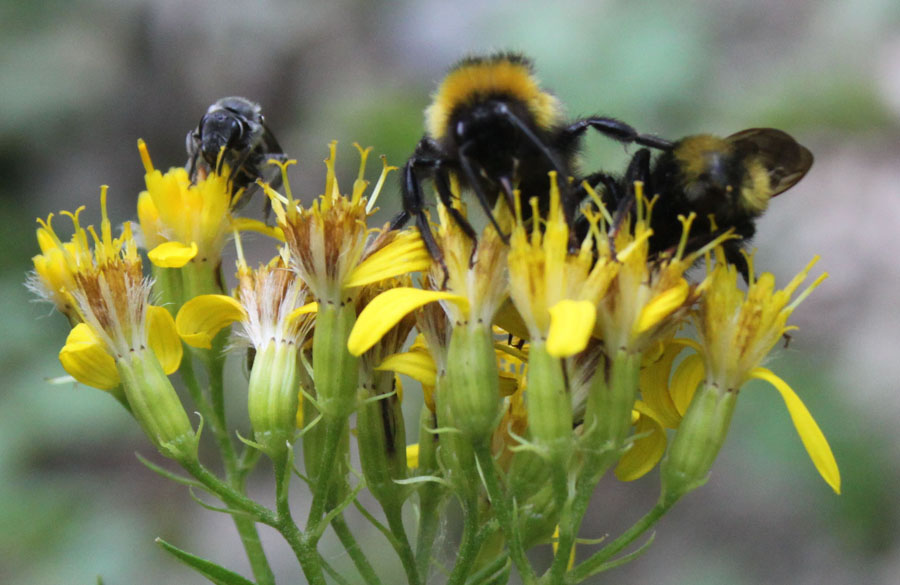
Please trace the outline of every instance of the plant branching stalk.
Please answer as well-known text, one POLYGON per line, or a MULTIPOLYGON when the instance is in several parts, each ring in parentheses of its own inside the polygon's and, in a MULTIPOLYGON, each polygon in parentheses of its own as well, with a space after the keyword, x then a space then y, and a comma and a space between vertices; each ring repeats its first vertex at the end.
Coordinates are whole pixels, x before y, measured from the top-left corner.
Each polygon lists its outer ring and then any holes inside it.
POLYGON ((640 354, 630 354, 624 350, 617 353, 605 371, 599 371, 588 403, 585 425, 587 429, 582 439, 584 457, 573 495, 564 506, 560 521, 560 528, 557 553, 550 568, 543 578, 548 583, 561 583, 567 567, 569 556, 596 485, 619 457, 630 425, 630 416, 637 392, 641 358, 640 354))
POLYGON ((384 509, 390 529, 395 538, 396 546, 394 547, 406 574, 409 585, 417 585, 421 582, 418 570, 416 564, 416 560, 409 543, 409 539, 403 524, 401 509, 384 509))
POLYGON ((337 514, 331 521, 332 527, 365 582, 371 585, 380 585, 381 581, 366 557, 358 542, 350 530, 344 518, 343 514, 337 514))
POLYGON ((508 541, 509 553, 524 583, 529 585, 537 582, 537 577, 526 556, 517 524, 509 507, 509 503, 497 477, 498 472, 491 452, 489 442, 483 440, 474 446, 475 454, 481 469, 492 508, 508 541))
POLYGON ((597 569, 601 568, 604 563, 621 551, 655 524, 674 504, 676 500, 669 500, 661 499, 650 512, 649 512, 625 532, 589 558, 571 570, 566 576, 564 581, 565 585, 574 585, 593 575, 597 569))
POLYGON ((457 555, 456 563, 446 585, 460 585, 465 582, 477 557, 480 546, 479 531, 479 513, 477 499, 473 497, 463 502, 464 524, 462 537, 457 555))

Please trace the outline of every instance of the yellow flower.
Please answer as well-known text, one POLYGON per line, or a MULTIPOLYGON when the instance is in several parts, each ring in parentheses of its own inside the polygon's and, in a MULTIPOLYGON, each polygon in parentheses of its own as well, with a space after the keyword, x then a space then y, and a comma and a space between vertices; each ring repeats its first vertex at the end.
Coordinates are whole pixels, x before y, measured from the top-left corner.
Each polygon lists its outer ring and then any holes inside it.
POLYGON ((93 357, 99 349, 115 360, 135 351, 151 346, 164 358, 166 373, 176 370, 181 359, 180 342, 173 342, 174 324, 159 314, 165 311, 149 304, 150 283, 143 278, 142 265, 129 224, 125 224, 122 237, 113 238, 111 225, 106 213, 106 187, 101 192, 102 218, 99 235, 92 226, 82 227, 79 222, 80 208, 74 213, 61 212, 72 220, 74 232, 69 242, 62 242, 51 225, 52 214, 46 221, 39 220, 38 240, 43 253, 34 258, 35 274, 31 280, 32 288, 44 290, 44 295, 70 314, 70 319, 77 324, 71 337, 74 344, 63 349, 64 365, 73 377, 104 389, 110 389, 119 385, 113 362, 93 357), (112 366, 100 370, 81 368, 80 355, 90 356, 87 363, 97 364, 103 362, 112 366), (78 347, 89 353, 82 354, 78 347))
POLYGON ((232 231, 232 219, 230 213, 231 196, 227 174, 219 175, 213 171, 193 185, 185 168, 173 168, 164 174, 153 167, 147 147, 143 140, 138 140, 138 147, 146 171, 145 180, 147 190, 140 194, 138 200, 138 216, 149 258, 154 265, 167 268, 180 268, 191 262, 208 262, 217 267, 225 241, 232 231))
POLYGON ((692 217, 683 219, 684 226, 681 244, 674 254, 654 262, 649 262, 650 217, 653 205, 644 199, 641 183, 636 183, 637 215, 633 228, 624 227, 616 233, 614 259, 618 266, 616 276, 603 299, 599 303, 595 333, 604 343, 609 352, 623 350, 629 353, 644 353, 653 343, 678 327, 684 319, 693 300, 692 288, 683 275, 699 257, 715 244, 709 245, 691 254, 684 255, 692 217))
MULTIPOLYGON (((782 290, 775 290, 775 277, 770 273, 764 273, 757 279, 752 279, 745 294, 737 285, 737 269, 723 261, 718 262, 703 285, 705 289, 694 321, 700 338, 708 383, 717 385, 727 391, 736 391, 748 380, 752 371, 792 327, 786 325, 787 319, 802 300, 828 276, 824 273, 793 300, 793 296, 818 260, 817 256, 782 290)), ((750 274, 753 273, 752 258, 749 258, 750 274)))
POLYGON ((670 455, 669 470, 670 476, 682 471, 690 481, 702 482, 724 439, 737 393, 748 380, 757 379, 769 382, 781 394, 798 434, 817 470, 835 492, 840 493, 840 474, 827 440, 803 403, 790 386, 771 371, 759 365, 786 331, 792 328, 785 323, 793 310, 827 275, 823 274, 792 300, 795 293, 815 263, 815 258, 784 289, 776 290, 773 275, 767 272, 751 282, 746 293, 740 290, 737 280, 737 269, 723 262, 718 262, 701 287, 703 294, 695 321, 700 337, 700 343, 687 340, 675 340, 667 344, 658 360, 644 368, 641 373, 641 390, 644 401, 639 403, 640 420, 638 430, 646 433, 622 459, 617 470, 620 479, 636 479, 651 469, 663 454, 666 440, 663 428, 677 428, 676 443, 688 444, 693 453, 684 447, 684 458, 691 460, 690 471, 677 470, 679 454, 670 455), (677 355, 687 346, 698 352, 683 359, 672 372, 677 355), (693 412, 694 429, 684 429, 689 412, 693 412))
POLYGON ((369 149, 362 149, 357 145, 361 158, 360 169, 350 197, 341 194, 335 172, 336 142, 331 142, 329 158, 325 161, 327 170, 324 194, 317 198, 310 207, 304 208, 292 195, 286 174, 286 167, 294 162, 279 163, 284 177, 285 197, 267 189, 280 228, 290 251, 292 266, 309 287, 317 301, 340 304, 355 296, 361 286, 406 273, 426 269, 430 260, 418 234, 411 230, 400 232, 381 230, 377 238, 368 238, 374 231, 367 228, 366 222, 389 172, 395 169, 384 162, 381 175, 370 197, 363 196, 369 183, 363 178, 369 149))
POLYGON ((35 259, 36 276, 32 280, 33 286, 46 286, 50 297, 63 300, 63 307, 70 312, 70 321, 76 323, 59 355, 63 368, 78 381, 108 391, 127 404, 148 435, 164 454, 178 458, 193 457, 197 454, 195 436, 182 406, 166 376, 178 368, 182 355, 181 343, 176 334, 173 319, 166 309, 149 305, 150 281, 143 278, 142 265, 129 224, 125 224, 122 236, 114 239, 106 208, 106 187, 101 192, 101 222, 99 235, 93 226, 82 228, 78 218, 81 208, 76 213, 62 212, 72 220, 74 232, 69 242, 61 242, 49 220, 42 222, 38 235, 43 254, 35 259))
POLYGON ((175 321, 179 334, 185 342, 194 347, 209 349, 215 336, 224 328, 236 322, 241 326, 237 336, 258 351, 271 343, 284 343, 301 346, 311 330, 317 304, 310 302, 308 288, 287 265, 286 253, 275 257, 268 264, 259 266, 256 270, 250 269, 245 260, 239 239, 235 238, 238 252, 237 267, 238 285, 233 296, 221 295, 201 295, 188 301, 179 312, 175 321))

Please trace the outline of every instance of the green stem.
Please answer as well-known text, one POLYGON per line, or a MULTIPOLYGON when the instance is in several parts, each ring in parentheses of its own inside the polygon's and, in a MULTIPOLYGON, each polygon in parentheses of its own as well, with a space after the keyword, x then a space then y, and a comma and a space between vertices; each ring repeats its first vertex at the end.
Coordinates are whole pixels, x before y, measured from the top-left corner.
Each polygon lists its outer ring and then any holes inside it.
POLYGON ((211 400, 213 411, 222 428, 226 428, 224 392, 224 349, 231 328, 226 328, 215 336, 210 350, 201 350, 208 374, 211 400))
POLYGON ((275 585, 275 578, 261 543, 257 527, 253 519, 240 516, 233 516, 234 522, 248 558, 257 585, 275 585))
POLYGON ((481 541, 478 537, 479 529, 478 523, 479 515, 477 500, 473 498, 463 503, 464 519, 463 533, 455 565, 446 585, 461 585, 465 582, 477 557, 481 541))
POLYGON ((313 537, 318 533, 320 523, 325 512, 333 476, 333 472, 338 465, 333 464, 339 448, 346 422, 346 418, 334 418, 326 415, 320 424, 325 424, 325 430, 318 472, 318 476, 312 479, 314 483, 314 492, 306 528, 306 535, 313 537))
POLYGON ((508 541, 509 553, 524 583, 529 585, 537 582, 537 577, 526 556, 517 524, 509 507, 509 503, 498 480, 495 462, 488 441, 479 441, 474 447, 476 457, 481 467, 488 495, 501 527, 508 541))
MULTIPOLYGON (((194 402, 211 429, 222 459, 227 481, 237 492, 244 494, 243 482, 249 468, 237 461, 233 445, 225 427, 224 409, 216 408, 208 402, 201 390, 193 368, 192 351, 188 350, 181 366, 182 377, 194 402)), ((252 519, 233 515, 233 520, 249 561, 256 581, 258 585, 274 585, 275 579, 261 544, 257 527, 252 519)), ((224 363, 221 358, 207 363, 211 384, 213 397, 222 396, 224 363), (218 380, 218 392, 214 391, 218 380)))
POLYGON ((674 504, 676 500, 661 499, 650 512, 649 512, 623 534, 569 572, 566 576, 564 583, 568 585, 573 585, 587 579, 609 559, 622 550, 654 525, 674 504))
POLYGON ((395 537, 396 543, 395 550, 401 562, 407 577, 408 585, 418 585, 421 581, 417 566, 415 557, 409 543, 409 539, 402 521, 402 513, 400 508, 395 509, 385 509, 384 511, 391 531, 395 537))
POLYGON ((339 514, 334 517, 331 523, 333 529, 365 582, 372 585, 380 585, 381 581, 375 572, 348 526, 344 518, 343 514, 339 514))
POLYGON ((260 522, 277 529, 280 525, 276 514, 269 509, 259 504, 217 477, 217 476, 197 461, 183 461, 180 465, 231 508, 244 512, 254 517, 260 522))
POLYGON ((509 561, 509 557, 506 555, 499 555, 492 561, 471 575, 466 582, 466 585, 479 585, 483 583, 489 578, 493 576, 505 566, 509 561))
POLYGON ((576 482, 575 492, 572 498, 564 505, 559 524, 559 534, 557 551, 551 566, 542 578, 542 583, 555 584, 561 583, 566 571, 572 548, 575 543, 580 526, 587 509, 596 484, 611 464, 611 458, 600 456, 589 457, 585 459, 585 468, 591 467, 592 472, 583 474, 576 482), (602 460, 608 459, 609 463, 602 460))
POLYGON ((420 508, 419 523, 416 540, 415 561, 417 572, 421 577, 427 580, 434 545, 440 525, 439 503, 443 497, 440 493, 442 486, 426 484, 420 487, 420 508))
POLYGON ((290 453, 286 447, 279 452, 271 454, 276 478, 276 492, 277 528, 293 550, 309 583, 317 585, 325 585, 325 579, 320 557, 318 553, 316 540, 301 532, 291 516, 288 491, 292 469, 290 462, 290 453))
POLYGON ((206 413, 211 411, 210 405, 202 391, 194 371, 192 356, 192 348, 183 343, 184 349, 184 356, 179 368, 179 372, 188 391, 198 410, 206 417, 206 413))

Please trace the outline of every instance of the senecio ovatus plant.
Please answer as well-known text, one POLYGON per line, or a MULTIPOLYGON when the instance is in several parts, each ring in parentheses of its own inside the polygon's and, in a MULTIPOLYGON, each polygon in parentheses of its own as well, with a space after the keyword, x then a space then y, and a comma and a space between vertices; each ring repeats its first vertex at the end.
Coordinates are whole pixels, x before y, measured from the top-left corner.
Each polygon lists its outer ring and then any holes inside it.
POLYGON ((519 193, 514 211, 501 199, 494 212, 507 239, 489 225, 473 242, 439 203, 432 231, 444 258, 433 262, 416 231, 369 226, 374 204, 392 167, 385 162, 373 190, 364 176, 368 151, 360 149, 359 173, 348 194, 340 189, 336 175, 336 143, 330 146, 323 193, 306 206, 290 191, 286 164, 281 164, 284 192, 259 184, 274 212, 275 226, 232 215, 242 193, 229 192, 228 168, 192 182, 184 168, 158 171, 140 141, 147 190, 138 196, 137 224, 126 222, 115 237, 101 189, 101 227, 83 226, 83 208, 64 214, 74 233, 66 240, 52 214, 36 229, 39 248, 29 286, 66 316, 72 329, 58 356, 65 371, 79 383, 106 391, 134 418, 161 455, 177 463, 184 475, 143 460, 152 471, 222 501, 214 510, 232 515, 252 569, 252 580, 160 540, 161 546, 217 584, 275 583, 256 525, 273 527, 290 546, 308 583, 396 583, 397 576, 378 575, 344 515, 358 512, 384 535, 411 585, 439 581, 455 584, 506 583, 514 567, 523 583, 574 584, 633 559, 649 545, 634 545, 682 496, 703 485, 726 437, 739 392, 752 378, 767 381, 780 393, 815 468, 836 493, 840 488, 839 470, 819 426, 787 383, 761 365, 789 329, 790 314, 826 275, 803 287, 815 259, 782 289, 766 271, 744 286, 719 249, 728 232, 697 251, 688 247, 692 217, 679 217, 684 234, 679 248, 658 258, 647 256, 653 200, 639 193, 633 218, 614 228, 597 195, 586 236, 573 247, 554 178, 548 178, 550 205, 542 218, 535 198, 519 193), (629 530, 602 542, 579 540, 579 529, 599 481, 609 472, 628 483, 658 467, 659 499, 629 530), (262 456, 270 461, 274 480, 274 509, 247 497, 244 482, 262 456), (351 558, 357 574, 343 575, 318 548, 329 526, 351 558), (273 257, 253 266, 242 249, 240 233, 249 230, 270 236, 273 257), (225 390, 225 360, 244 360, 249 370, 242 394, 225 390), (225 245, 237 248, 236 286, 226 291, 221 256, 225 245), (310 494, 301 520, 288 486, 299 479, 310 494), (539 571, 529 557, 529 550, 552 546, 553 560, 539 571), (226 397, 240 396, 246 417, 229 421, 226 397), (461 536, 448 538, 446 517, 461 514, 461 536), (367 489, 382 511, 368 510, 356 498, 367 489), (404 419, 403 400, 421 408, 416 421, 404 419), (693 280, 685 273, 698 262, 706 265, 693 280), (214 440, 200 453, 201 429, 214 440), (139 247, 145 247, 151 270, 145 271, 139 247), (183 394, 169 379, 176 371, 183 394))

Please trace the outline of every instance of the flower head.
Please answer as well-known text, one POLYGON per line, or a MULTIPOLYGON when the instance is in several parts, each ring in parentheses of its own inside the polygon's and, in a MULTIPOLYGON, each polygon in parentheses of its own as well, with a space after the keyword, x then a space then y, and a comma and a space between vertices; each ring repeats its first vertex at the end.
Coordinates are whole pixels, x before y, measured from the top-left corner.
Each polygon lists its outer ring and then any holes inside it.
POLYGON ((217 266, 226 240, 232 230, 230 210, 231 198, 227 174, 210 173, 193 184, 184 168, 173 168, 164 174, 153 166, 144 140, 138 140, 138 146, 146 172, 145 179, 147 190, 140 194, 138 200, 138 216, 149 258, 156 266, 179 268, 191 262, 209 262, 217 266))
POLYGON ((129 224, 125 224, 122 235, 118 238, 112 237, 112 228, 106 212, 106 187, 101 191, 101 209, 102 217, 99 235, 93 226, 82 227, 79 218, 83 206, 74 213, 61 212, 72 220, 74 232, 69 241, 62 242, 51 223, 52 215, 45 221, 39 220, 38 240, 43 254, 34 257, 35 272, 30 281, 32 288, 51 300, 76 323, 85 323, 113 357, 121 357, 133 350, 147 347, 149 337, 147 313, 149 308, 150 284, 143 276, 141 260, 129 224))
POLYGON ((184 410, 166 375, 176 371, 183 353, 171 315, 163 308, 149 305, 150 282, 143 277, 141 262, 129 223, 125 225, 122 236, 114 239, 106 210, 106 187, 101 192, 101 222, 99 235, 93 226, 82 227, 78 219, 80 208, 76 213, 62 212, 72 219, 74 232, 69 242, 62 242, 48 220, 42 223, 38 236, 44 254, 35 258, 36 275, 33 280, 34 286, 48 287, 51 298, 64 299, 64 308, 70 311, 70 320, 76 323, 59 355, 63 367, 76 379, 86 384, 110 391, 121 401, 127 404, 150 438, 166 455, 178 458, 196 457, 197 441, 184 410))
POLYGON ((370 240, 371 231, 367 227, 366 221, 388 173, 396 168, 384 163, 381 175, 370 197, 363 196, 369 183, 363 178, 369 149, 359 148, 361 158, 360 169, 350 196, 341 195, 335 172, 337 142, 331 142, 329 156, 325 161, 327 170, 324 193, 306 208, 293 198, 286 175, 286 167, 294 162, 278 163, 284 176, 285 198, 267 188, 279 226, 283 231, 290 254, 292 265, 318 301, 341 303, 354 296, 360 286, 427 267, 429 258, 416 232, 398 232, 381 230, 379 237, 370 240))
MULTIPOLYGON (((737 390, 742 386, 753 369, 761 364, 766 355, 791 327, 785 324, 796 306, 828 276, 824 273, 792 300, 795 294, 817 261, 817 256, 781 290, 776 290, 774 275, 767 272, 751 280, 746 293, 737 284, 738 272, 735 267, 722 261, 717 262, 707 278, 698 311, 694 320, 699 335, 708 382, 719 384, 722 389, 737 390)), ((751 257, 749 274, 753 274, 751 257)))

